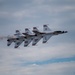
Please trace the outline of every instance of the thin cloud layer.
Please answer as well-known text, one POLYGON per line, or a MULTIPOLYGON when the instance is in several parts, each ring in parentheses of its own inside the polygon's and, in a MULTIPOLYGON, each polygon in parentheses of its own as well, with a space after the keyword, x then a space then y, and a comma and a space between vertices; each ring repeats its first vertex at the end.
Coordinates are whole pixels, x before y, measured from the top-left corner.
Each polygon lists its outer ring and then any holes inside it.
POLYGON ((75 40, 74 41, 75 37, 74 33, 75 31, 75 0, 62 0, 64 1, 56 0, 20 0, 0 0, 0 37, 1 35, 5 36, 12 35, 14 34, 16 29, 20 29, 22 33, 23 31, 24 33, 24 28, 25 28, 29 27, 32 32, 32 27, 36 26, 37 27, 38 25, 38 29, 42 30, 42 25, 45 24, 49 24, 49 27, 53 30, 66 30, 69 32, 66 34, 60 35, 53 37, 49 40, 47 44, 41 44, 42 40, 37 44, 39 45, 32 47, 34 46, 29 45, 29 47, 23 47, 23 43, 20 47, 21 48, 15 49, 13 48, 14 44, 13 44, 9 47, 5 46, 7 45, 7 43, 4 39, 3 43, 1 40, 0 43, 0 74, 3 75, 38 75, 38 74, 45 75, 75 75, 75 40))
POLYGON ((43 74, 43 75, 47 74, 47 75, 51 74, 55 75, 56 74, 60 75, 59 74, 63 75, 63 74, 67 75, 66 74, 68 75, 69 73, 74 75, 75 62, 73 61, 75 61, 74 56, 75 56, 75 52, 73 48, 75 47, 75 45, 69 44, 71 45, 66 44, 62 46, 59 45, 54 47, 55 46, 51 47, 47 47, 43 49, 44 48, 38 47, 40 48, 36 47, 33 47, 29 48, 31 47, 26 48, 16 49, 16 50, 11 48, 9 49, 10 48, 6 49, 2 49, 0 55, 1 56, 0 60, 1 58, 0 63, 0 69, 1 69, 0 73, 3 74, 10 75, 8 74, 13 73, 12 75, 15 74, 21 74, 25 75, 24 74, 30 75, 34 74, 32 75, 39 74, 43 74), (71 58, 69 57, 73 57, 73 59, 68 61, 67 59, 65 60, 64 58, 71 58), (62 59, 62 57, 64 61, 62 63, 62 60, 60 60, 58 63, 59 58, 62 59), (53 59, 54 59, 52 63, 51 60, 53 59), (56 62, 55 60, 56 58, 56 62), (48 60, 50 61, 47 61, 48 60))

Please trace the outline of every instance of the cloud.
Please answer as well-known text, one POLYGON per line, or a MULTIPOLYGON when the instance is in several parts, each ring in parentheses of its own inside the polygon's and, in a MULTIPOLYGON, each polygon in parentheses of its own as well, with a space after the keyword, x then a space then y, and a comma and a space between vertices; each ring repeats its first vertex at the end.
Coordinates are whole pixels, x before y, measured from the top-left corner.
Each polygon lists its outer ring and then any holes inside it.
POLYGON ((53 46, 49 46, 49 47, 46 45, 42 46, 44 47, 39 46, 37 47, 38 46, 34 47, 25 47, 27 48, 22 47, 19 49, 14 49, 10 48, 2 49, 0 51, 0 55, 2 58, 1 57, 1 62, 3 62, 5 64, 10 64, 8 63, 18 64, 24 62, 24 63, 28 63, 31 62, 29 63, 35 62, 39 62, 46 61, 51 59, 64 58, 69 58, 75 56, 75 50, 74 52, 75 46, 74 44, 63 44, 59 45, 58 43, 58 45, 51 47, 53 46), (15 61, 16 63, 12 63, 15 61))
POLYGON ((20 66, 21 67, 14 65, 16 66, 12 66, 8 67, 8 66, 0 70, 1 72, 0 71, 1 75, 5 75, 3 74, 7 75, 11 75, 9 74, 14 75, 14 74, 25 75, 36 75, 34 74, 39 75, 37 74, 46 75, 51 75, 49 74, 54 75, 64 75, 62 74, 67 75, 74 75, 75 73, 74 68, 75 70, 75 62, 66 62, 62 63, 55 63, 43 65, 31 64, 33 65, 23 66, 22 67, 20 66))
MULTIPOLYGON (((30 3, 30 1, 27 2, 27 1, 25 2, 25 1, 23 1, 20 3, 20 1, 18 2, 18 4, 17 4, 18 6, 20 5, 21 7, 20 8, 18 7, 18 8, 15 6, 14 9, 15 9, 15 7, 18 9, 12 11, 3 11, 3 12, 0 12, 0 16, 3 16, 4 15, 4 16, 7 15, 6 17, 8 16, 8 17, 14 17, 14 18, 17 18, 17 19, 20 18, 20 19, 23 19, 24 17, 33 18, 33 17, 37 17, 38 18, 38 15, 39 17, 42 17, 42 14, 44 16, 46 15, 46 16, 51 16, 51 15, 54 16, 60 14, 64 12, 66 13, 67 10, 68 12, 75 9, 74 5, 69 5, 69 4, 65 5, 64 6, 62 5, 62 6, 60 6, 60 3, 58 5, 57 4, 55 4, 55 2, 51 0, 51 1, 47 1, 48 3, 46 4, 44 2, 45 2, 44 0, 39 1, 39 0, 34 0, 30 3), (49 5, 48 3, 50 3, 49 5), (28 3, 26 4, 26 3, 28 3), (28 5, 26 6, 26 5, 28 5), (52 4, 51 4, 52 3, 52 4), (54 3, 54 4, 53 3, 54 3), (55 4, 55 5, 54 5, 55 4), (27 7, 27 8, 26 8, 27 7)), ((14 1, 12 3, 14 2, 14 1)), ((11 10, 9 9, 9 10, 11 10)), ((9 3, 9 2, 8 2, 9 3)))
POLYGON ((13 34, 16 29, 21 29, 24 33, 24 28, 28 27, 30 28, 34 26, 39 26, 39 29, 43 30, 42 29, 42 25, 45 23, 49 24, 52 30, 68 30, 68 32, 65 36, 61 35, 61 37, 58 36, 58 38, 55 37, 50 39, 49 43, 45 44, 41 44, 41 40, 38 44, 38 46, 34 46, 33 48, 30 43, 29 47, 23 47, 23 43, 18 49, 15 49, 12 47, 14 44, 9 47, 6 46, 7 43, 3 41, 3 42, 4 43, 0 42, 0 74, 3 75, 36 75, 40 74, 43 75, 75 75, 75 58, 74 60, 75 54, 75 43, 74 39, 75 35, 74 36, 75 26, 75 20, 74 22, 75 16, 75 1, 73 0, 66 0, 61 1, 57 0, 37 0, 20 0, 22 1, 18 0, 0 0, 0 36, 4 34, 5 35, 13 34), (49 62, 47 61, 51 61, 54 60, 54 62, 49 62), (68 59, 72 59, 70 60, 68 62, 68 59), (59 62, 56 61, 60 60, 59 61, 59 62), (64 59, 64 63, 63 61, 64 59))

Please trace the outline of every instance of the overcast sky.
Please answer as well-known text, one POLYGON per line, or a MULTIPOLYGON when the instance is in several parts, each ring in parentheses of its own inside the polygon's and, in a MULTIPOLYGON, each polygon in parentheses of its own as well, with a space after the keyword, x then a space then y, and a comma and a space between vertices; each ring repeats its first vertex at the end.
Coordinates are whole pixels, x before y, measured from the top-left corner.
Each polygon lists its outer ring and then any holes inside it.
POLYGON ((50 24, 48 25, 51 29, 52 30, 64 30, 68 31, 68 33, 56 36, 51 37, 49 41, 45 44, 42 44, 42 40, 40 40, 40 41, 37 45, 33 47, 31 44, 27 47, 23 47, 24 45, 23 43, 19 48, 15 49, 14 48, 14 43, 9 47, 7 47, 7 43, 6 39, 0 41, 0 75, 75 75, 75 0, 0 0, 0 36, 5 36, 12 35, 16 32, 14 31, 18 29, 23 33, 25 28, 29 28, 32 32, 32 28, 35 27, 33 26, 38 27, 39 30, 42 30, 43 28, 43 24, 50 24))

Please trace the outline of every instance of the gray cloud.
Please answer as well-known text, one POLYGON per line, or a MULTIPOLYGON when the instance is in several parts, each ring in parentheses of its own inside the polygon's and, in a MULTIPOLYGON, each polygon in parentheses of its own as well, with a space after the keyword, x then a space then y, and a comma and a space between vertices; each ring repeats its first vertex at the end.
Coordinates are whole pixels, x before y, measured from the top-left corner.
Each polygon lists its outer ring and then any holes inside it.
POLYGON ((8 48, 4 49, 6 48, 1 48, 0 53, 1 58, 2 56, 1 61, 2 63, 0 65, 3 65, 1 66, 9 64, 11 65, 14 64, 22 64, 22 62, 26 63, 29 62, 27 63, 31 62, 29 63, 34 62, 38 62, 36 61, 40 62, 45 61, 50 59, 59 58, 67 58, 75 56, 75 50, 74 52, 75 46, 74 44, 63 44, 65 43, 61 44, 59 46, 59 44, 52 47, 52 44, 50 47, 46 45, 42 46, 45 48, 43 48, 40 46, 36 47, 38 46, 33 47, 31 46, 32 47, 27 47, 25 48, 21 46, 20 50, 19 48, 17 49, 12 49, 11 47, 9 48, 8 48))
POLYGON ((41 40, 38 44, 38 46, 32 47, 30 43, 29 47, 24 48, 22 43, 21 47, 20 45, 20 48, 16 49, 13 48, 14 44, 12 46, 8 47, 6 45, 7 43, 3 41, 0 42, 0 74, 3 75, 33 75, 37 74, 46 75, 74 75, 75 73, 75 64, 74 60, 71 62, 65 62, 55 63, 49 64, 51 63, 44 65, 45 64, 39 65, 33 62, 39 62, 46 61, 50 59, 60 58, 69 58, 75 56, 75 40, 74 42, 75 36, 74 34, 75 30, 75 21, 74 23, 75 17, 75 1, 73 0, 62 0, 64 1, 56 0, 36 0, 0 0, 0 36, 3 35, 3 36, 12 35, 14 34, 16 29, 20 29, 22 33, 23 31, 24 33, 24 28, 30 28, 31 31, 33 26, 38 26, 41 31, 42 29, 42 25, 45 24, 49 24, 49 28, 50 26, 52 30, 68 30, 68 33, 66 34, 55 37, 52 37, 48 43, 46 44, 41 44, 41 40), (35 64, 30 64, 26 65, 26 63, 33 63, 35 64), (25 66, 21 66, 22 65, 23 65, 25 66), (25 65, 24 64, 25 62, 25 65))
POLYGON ((9 74, 13 75, 15 74, 19 75, 17 74, 22 75, 35 75, 36 73, 36 75, 40 74, 45 75, 51 75, 49 74, 56 75, 64 75, 62 74, 67 75, 74 75, 75 73, 74 68, 75 70, 75 65, 74 67, 75 63, 75 62, 66 62, 62 63, 56 63, 43 65, 39 65, 35 64, 29 65, 25 67, 21 66, 23 67, 18 67, 14 66, 13 68, 13 65, 11 69, 11 66, 3 66, 5 67, 0 70, 1 71, 1 75, 11 75, 9 74))

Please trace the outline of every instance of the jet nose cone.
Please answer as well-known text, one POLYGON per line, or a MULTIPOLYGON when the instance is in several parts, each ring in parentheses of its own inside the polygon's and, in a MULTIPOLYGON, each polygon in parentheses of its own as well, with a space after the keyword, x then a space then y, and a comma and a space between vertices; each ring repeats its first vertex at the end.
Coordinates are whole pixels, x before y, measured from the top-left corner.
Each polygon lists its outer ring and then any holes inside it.
POLYGON ((64 33, 67 33, 69 31, 64 31, 64 33))
POLYGON ((67 33, 69 31, 62 31, 62 33, 67 33))

